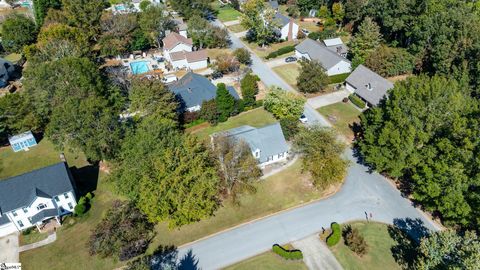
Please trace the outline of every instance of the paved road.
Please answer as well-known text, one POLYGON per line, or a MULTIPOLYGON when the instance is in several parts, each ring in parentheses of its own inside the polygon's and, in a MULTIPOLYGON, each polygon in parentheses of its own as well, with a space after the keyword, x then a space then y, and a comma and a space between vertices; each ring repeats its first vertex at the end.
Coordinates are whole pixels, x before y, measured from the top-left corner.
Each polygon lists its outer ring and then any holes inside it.
POLYGON ((309 270, 341 270, 343 269, 333 254, 330 250, 325 243, 320 240, 318 234, 314 234, 306 238, 296 241, 292 243, 293 247, 302 251, 303 255, 303 261, 307 266, 309 270))
MULTIPOLYGON (((367 167, 355 162, 352 151, 348 150, 344 156, 352 162, 342 189, 334 195, 326 199, 310 204, 283 212, 254 222, 243 225, 202 240, 183 246, 178 250, 180 258, 191 252, 198 261, 198 267, 205 270, 218 269, 243 260, 269 250, 274 243, 283 244, 299 240, 316 233, 323 227, 328 227, 333 221, 342 223, 354 220, 365 220, 365 213, 373 213, 373 220, 391 224, 397 223, 402 220, 417 220, 429 229, 434 230, 440 229, 413 206, 410 201, 402 197, 398 190, 387 181, 384 177, 377 173, 370 173, 367 167)), ((256 56, 252 55, 254 72, 260 76, 268 85, 277 85, 286 89, 292 89, 274 73, 256 56)), ((314 120, 316 110, 306 105, 306 113, 311 113, 314 120)), ((233 46, 242 47, 242 43, 236 38, 232 37, 233 46)), ((409 224, 415 224, 415 222, 402 222, 409 224)))

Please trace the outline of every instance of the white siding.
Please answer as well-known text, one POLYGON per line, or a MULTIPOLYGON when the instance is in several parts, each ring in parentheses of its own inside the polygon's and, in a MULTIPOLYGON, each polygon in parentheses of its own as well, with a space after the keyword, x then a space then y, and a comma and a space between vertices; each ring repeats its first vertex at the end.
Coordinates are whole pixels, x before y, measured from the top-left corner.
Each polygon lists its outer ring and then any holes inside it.
POLYGON ((188 63, 188 67, 193 70, 207 68, 207 60, 202 60, 200 61, 188 63))
POLYGON ((295 50, 295 55, 298 59, 305 58, 309 60, 311 60, 308 54, 304 53, 306 54, 303 54, 297 50, 295 50))
POLYGON ((355 91, 355 87, 350 84, 347 82, 346 83, 346 88, 349 92, 353 94, 355 91))
MULTIPOLYGON (((288 38, 289 28, 289 24, 287 24, 281 28, 281 39, 287 40, 288 38)), ((299 26, 295 23, 293 23, 292 30, 292 37, 293 39, 297 39, 298 32, 299 30, 299 26)))
POLYGON ((166 50, 167 53, 178 52, 182 51, 186 51, 190 52, 192 51, 192 47, 186 44, 182 43, 178 44, 173 48, 170 50, 166 50))
POLYGON ((280 153, 273 156, 271 160, 265 162, 260 164, 260 168, 264 168, 266 166, 274 163, 281 162, 286 160, 288 156, 288 152, 284 152, 284 153, 280 153), (283 154, 283 156, 281 155, 283 154))
POLYGON ((293 39, 297 39, 298 34, 299 30, 299 26, 295 23, 293 23, 292 32, 293 30, 293 39))
POLYGON ((330 76, 347 73, 350 73, 351 71, 351 64, 345 61, 341 61, 327 71, 327 75, 330 76))
POLYGON ((188 63, 187 63, 186 59, 181 59, 183 60, 171 61, 170 61, 172 65, 172 66, 174 69, 178 69, 187 68, 188 67, 188 63))
POLYGON ((183 30, 179 31, 179 34, 185 37, 186 38, 188 38, 187 34, 187 30, 183 30))
POLYGON ((197 106, 190 107, 186 109, 188 112, 193 112, 200 111, 201 107, 201 105, 195 105, 197 106))

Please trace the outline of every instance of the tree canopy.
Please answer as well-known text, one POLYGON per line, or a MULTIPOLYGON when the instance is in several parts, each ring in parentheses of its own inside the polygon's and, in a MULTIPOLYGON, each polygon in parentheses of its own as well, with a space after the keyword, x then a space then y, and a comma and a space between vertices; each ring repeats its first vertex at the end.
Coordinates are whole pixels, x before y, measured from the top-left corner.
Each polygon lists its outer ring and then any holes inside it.
POLYGON ((20 53, 24 46, 31 44, 35 42, 37 33, 36 26, 33 20, 23 15, 19 14, 13 14, 9 15, 1 25, 1 30, 2 44, 4 48, 8 51, 20 53))
POLYGON ((329 80, 328 76, 325 72, 325 70, 319 62, 315 60, 309 61, 311 60, 302 60, 298 63, 300 63, 301 68, 299 76, 297 78, 297 86, 300 92, 309 93, 322 92, 328 84, 329 80))
POLYGON ((273 114, 277 119, 290 118, 294 118, 298 119, 304 111, 304 105, 306 101, 304 98, 293 93, 289 92, 277 87, 271 87, 268 91, 263 103, 265 109, 273 114))

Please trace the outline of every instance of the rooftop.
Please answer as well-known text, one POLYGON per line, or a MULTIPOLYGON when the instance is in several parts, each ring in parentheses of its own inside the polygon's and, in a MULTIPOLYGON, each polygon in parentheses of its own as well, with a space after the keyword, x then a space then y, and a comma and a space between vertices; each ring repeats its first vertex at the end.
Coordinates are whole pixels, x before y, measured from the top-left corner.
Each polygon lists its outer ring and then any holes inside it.
POLYGON ((360 65, 347 77, 346 82, 351 85, 355 88, 355 93, 371 104, 377 106, 381 99, 386 95, 388 90, 394 87, 394 84, 374 72, 363 65, 360 65))
POLYGON ((185 44, 191 46, 193 45, 193 43, 192 39, 188 38, 186 38, 183 36, 175 32, 171 32, 162 40, 164 45, 164 49, 169 50, 173 49, 173 48, 179 44, 185 44))
POLYGON ((332 51, 322 44, 318 42, 308 38, 307 38, 299 44, 294 48, 302 54, 308 54, 311 60, 315 60, 320 62, 325 69, 327 70, 339 63, 339 62, 344 61, 350 63, 348 60, 342 57, 336 53, 332 51))

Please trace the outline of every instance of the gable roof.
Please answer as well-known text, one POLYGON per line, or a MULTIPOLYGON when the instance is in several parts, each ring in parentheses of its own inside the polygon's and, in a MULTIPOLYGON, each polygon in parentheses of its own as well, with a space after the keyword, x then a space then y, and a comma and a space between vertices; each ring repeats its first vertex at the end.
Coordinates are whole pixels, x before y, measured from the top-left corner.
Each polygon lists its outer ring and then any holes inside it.
POLYGON ((378 105, 381 99, 386 95, 388 90, 394 87, 394 84, 374 72, 363 65, 360 65, 347 77, 346 82, 351 85, 355 88, 355 93, 362 98, 368 102, 373 105, 378 105), (369 84, 371 85, 371 90, 367 89, 369 84))
POLYGON ((206 50, 200 50, 198 51, 187 52, 183 51, 170 53, 170 57, 172 61, 177 61, 181 60, 186 59, 188 63, 199 62, 197 61, 207 60, 208 56, 206 50))
POLYGON ((192 39, 188 38, 186 38, 183 36, 175 32, 170 32, 162 41, 164 45, 164 49, 169 50, 173 49, 177 45, 182 43, 187 45, 192 47, 193 43, 192 39))
POLYGON ((72 182, 71 176, 66 163, 62 162, 56 164, 3 180, 0 180, 0 213, 4 213, 27 206, 34 201, 37 196, 53 198, 52 197, 64 193, 75 190, 72 182))
POLYGON ((280 13, 281 12, 276 12, 274 17, 275 17, 276 20, 279 21, 282 27, 288 24, 289 24, 290 20, 290 18, 280 13))
POLYGON ((343 44, 342 40, 341 39, 337 37, 338 38, 332 38, 323 40, 323 43, 326 44, 324 45, 328 47, 330 46, 334 46, 343 44))
POLYGON ((246 125, 235 128, 217 134, 220 135, 224 135, 238 139, 244 140, 249 146, 252 152, 258 149, 260 150, 259 160, 261 164, 267 161, 268 157, 282 153, 287 152, 289 148, 281 128, 279 122, 276 123, 259 128, 255 128, 251 126, 246 125))
MULTIPOLYGON (((205 101, 211 100, 215 98, 217 89, 210 80, 203 76, 192 72, 187 73, 187 74, 177 81, 167 85, 170 91, 174 93, 180 101, 183 109, 194 107, 200 105, 205 101)), ((238 95, 233 87, 227 87, 227 89, 232 96, 236 99, 240 99, 238 95)))
POLYGON ((320 43, 309 38, 307 38, 294 48, 299 52, 303 54, 308 54, 311 60, 315 60, 320 62, 323 67, 328 70, 340 62, 343 61, 350 63, 348 60, 331 51, 327 47, 320 43))

